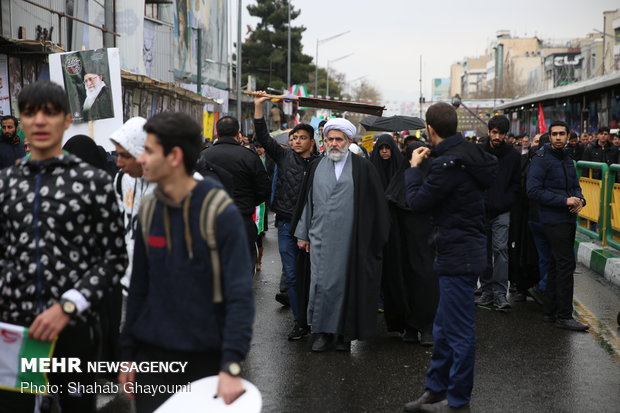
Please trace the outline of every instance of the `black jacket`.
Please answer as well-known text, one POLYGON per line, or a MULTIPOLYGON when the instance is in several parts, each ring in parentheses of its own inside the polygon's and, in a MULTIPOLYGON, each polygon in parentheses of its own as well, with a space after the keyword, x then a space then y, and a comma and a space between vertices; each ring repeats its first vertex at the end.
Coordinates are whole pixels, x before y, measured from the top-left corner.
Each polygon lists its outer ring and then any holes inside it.
POLYGON ((17 159, 19 159, 25 156, 25 151, 23 143, 19 143, 15 144, 3 135, 2 134, 0 141, 0 169, 10 166, 14 165, 17 159))
MULTIPOLYGON (((595 140, 586 147, 584 151, 582 160, 585 161, 605 163, 609 165, 618 162, 618 149, 609 142, 603 147, 600 146, 598 140, 595 140)), ((594 169, 592 172, 592 179, 601 179, 601 170, 594 169)))
POLYGON ((307 158, 303 158, 293 150, 289 148, 283 148, 269 135, 266 123, 264 119, 254 119, 254 123, 256 135, 256 140, 264 147, 266 152, 273 160, 277 165, 278 169, 274 197, 270 207, 276 214, 277 219, 286 221, 290 221, 294 213, 305 173, 310 163, 317 158, 317 155, 312 155, 307 158))
POLYGON ((264 167, 259 157, 253 150, 243 147, 231 137, 220 137, 217 142, 202 152, 199 162, 203 159, 210 163, 221 167, 233 176, 233 191, 231 195, 241 214, 245 216, 251 215, 255 212, 255 207, 263 202, 268 201, 270 192, 270 183, 264 167))
POLYGON ((585 148, 584 147, 579 141, 575 146, 567 145, 564 150, 574 161, 578 161, 582 160, 584 153, 585 148))
POLYGON ((485 151, 497 157, 498 161, 497 175, 491 186, 488 190, 486 202, 486 212, 488 217, 493 218, 498 215, 509 211, 518 199, 520 188, 520 173, 521 159, 520 155, 514 147, 504 142, 497 148, 492 148, 488 140, 484 145, 485 151))
POLYGON ((485 152, 481 146, 466 142, 461 135, 457 134, 442 141, 433 151, 434 158, 425 181, 421 168, 410 168, 405 171, 406 195, 407 201, 413 213, 431 212, 432 216, 433 232, 431 239, 435 252, 434 270, 439 275, 477 274, 483 271, 487 264, 487 243, 485 227, 485 192, 491 185, 497 173, 497 158, 485 152))
POLYGON ((583 198, 581 190, 572 159, 561 149, 553 149, 549 143, 540 148, 532 159, 529 167, 527 179, 527 196, 537 203, 540 222, 544 224, 575 223, 576 214, 570 212, 566 202, 569 197, 583 198))
POLYGON ((127 264, 127 253, 124 241, 124 227, 115 196, 111 178, 105 171, 96 169, 72 155, 62 155, 42 161, 20 160, 17 165, 0 171, 0 232, 0 270, 0 321, 29 325, 39 313, 58 302, 63 293, 76 288, 92 305, 82 316, 88 318, 94 308, 123 275, 127 264))

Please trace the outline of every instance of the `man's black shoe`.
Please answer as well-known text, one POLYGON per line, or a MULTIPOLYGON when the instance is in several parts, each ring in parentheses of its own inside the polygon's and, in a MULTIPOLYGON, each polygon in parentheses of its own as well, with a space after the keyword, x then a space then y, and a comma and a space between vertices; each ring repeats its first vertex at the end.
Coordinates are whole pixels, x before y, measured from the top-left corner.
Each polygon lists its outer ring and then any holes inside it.
POLYGON ((335 349, 337 351, 346 351, 350 352, 351 350, 351 341, 346 339, 343 335, 338 335, 337 337, 335 349))
POLYGON ((457 407, 453 407, 448 404, 447 400, 443 400, 432 404, 425 404, 421 406, 419 412, 424 413, 470 413, 469 403, 463 406, 457 407))
POLYGON ((507 312, 511 310, 511 306, 506 297, 503 293, 494 297, 494 309, 497 311, 503 312, 507 312))
POLYGON ((476 296, 478 296, 482 295, 482 287, 478 287, 474 292, 475 297, 476 296))
POLYGON ((418 332, 416 329, 410 328, 405 328, 405 330, 401 337, 403 342, 409 343, 413 343, 418 342, 418 332))
POLYGON ((313 352, 323 352, 332 349, 334 345, 334 335, 326 333, 318 333, 316 338, 313 343, 311 348, 313 352))
POLYGON ((547 323, 554 323, 556 321, 556 317, 552 315, 544 315, 543 317, 543 321, 547 323))
POLYGON ((424 346, 425 347, 429 347, 433 346, 434 342, 434 339, 431 331, 422 331, 420 335, 420 345, 424 346))
POLYGON ((275 299, 275 300, 283 306, 286 307, 290 307, 290 304, 287 293, 280 292, 276 294, 275 299))
POLYGON ((528 289, 528 291, 529 295, 540 305, 544 305, 544 294, 536 285, 528 289))
POLYGON ((584 331, 588 330, 589 326, 581 323, 571 318, 567 319, 556 319, 555 324, 556 327, 569 330, 576 331, 584 331))
POLYGON ((309 333, 309 329, 308 326, 300 326, 300 325, 296 320, 295 322, 292 331, 289 333, 288 338, 289 341, 294 341, 299 340, 309 333))
POLYGON ((518 291, 514 293, 511 293, 512 298, 514 302, 524 302, 527 300, 527 296, 526 293, 525 293, 518 291))
POLYGON ((427 389, 419 398, 414 401, 407 403, 404 407, 404 411, 410 413, 420 412, 421 405, 436 403, 446 399, 445 393, 434 393, 427 389))

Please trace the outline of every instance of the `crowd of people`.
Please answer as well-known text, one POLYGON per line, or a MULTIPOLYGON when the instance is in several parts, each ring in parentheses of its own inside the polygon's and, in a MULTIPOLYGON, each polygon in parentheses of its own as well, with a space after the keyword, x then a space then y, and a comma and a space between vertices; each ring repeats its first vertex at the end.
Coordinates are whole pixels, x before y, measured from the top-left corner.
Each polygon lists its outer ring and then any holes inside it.
MULTIPOLYGON (((272 137, 263 110, 270 98, 260 91, 254 97, 254 139, 242 135, 237 119, 226 115, 216 123, 217 141, 205 146, 200 126, 183 113, 160 113, 148 119, 133 117, 109 137, 115 148, 114 158, 88 136, 74 136, 62 147, 63 135, 73 120, 63 88, 51 82, 36 82, 24 88, 18 98, 20 118, 4 117, 0 180, 0 242, 7 247, 0 254, 0 321, 26 327, 32 339, 55 342, 55 357, 104 358, 129 362, 186 360, 188 367, 182 374, 121 372, 115 379, 120 383, 183 384, 210 375, 218 375, 218 396, 231 404, 242 392, 241 363, 249 351, 254 317, 253 276, 261 267, 264 220, 273 211, 282 267, 280 286, 275 300, 291 309, 290 341, 300 341, 310 334, 312 352, 351 351, 351 342, 376 336, 377 313, 383 313, 388 331, 400 334, 404 342, 434 347, 423 395, 403 408, 409 412, 469 411, 475 359, 475 305, 506 312, 517 302, 532 298, 541 304, 543 319, 559 328, 584 332, 588 327, 574 319, 572 306, 576 215, 585 204, 572 159, 618 163, 618 146, 609 145, 609 128, 602 128, 585 149, 563 121, 552 121, 548 133, 530 140, 525 136, 510 138, 508 117, 498 115, 488 120, 489 136, 476 146, 458 134, 456 110, 445 102, 432 105, 426 113, 426 140, 389 133, 378 137, 370 154, 354 143, 357 128, 345 118, 332 118, 321 123, 318 132, 303 122, 291 129, 284 145, 272 137), (15 133, 19 122, 29 148, 28 154, 15 133)), ((50 398, 0 390, 0 412, 30 412, 50 398)), ((63 393, 53 400, 65 412, 95 412, 95 394, 63 393)), ((153 411, 171 395, 125 391, 140 413, 153 411)), ((97 380, 92 373, 49 374, 50 383, 97 380)))

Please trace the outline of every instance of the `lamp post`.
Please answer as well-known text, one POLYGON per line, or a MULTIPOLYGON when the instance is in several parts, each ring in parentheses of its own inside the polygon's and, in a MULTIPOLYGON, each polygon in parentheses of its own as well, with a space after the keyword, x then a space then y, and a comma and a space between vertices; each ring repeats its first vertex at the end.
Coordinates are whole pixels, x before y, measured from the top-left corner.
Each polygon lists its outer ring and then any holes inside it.
POLYGON ((465 109, 478 120, 486 126, 484 127, 488 127, 487 123, 471 110, 463 103, 461 98, 459 94, 456 94, 452 99, 452 105, 457 109, 461 106, 465 109))
POLYGON ((329 67, 330 63, 333 63, 344 59, 354 54, 355 53, 351 53, 346 55, 330 60, 327 61, 326 78, 326 97, 330 96, 329 95, 329 67))
POLYGON ((288 42, 287 65, 287 86, 289 90, 291 87, 291 7, 290 0, 288 2, 288 42))
POLYGON ((343 32, 333 36, 323 39, 317 39, 316 49, 315 66, 315 79, 314 96, 316 97, 318 93, 318 55, 319 45, 349 33, 351 31, 349 30, 344 32, 343 32))
POLYGON ((237 45, 237 66, 236 71, 237 107, 237 117, 239 122, 242 123, 242 92, 241 88, 242 72, 242 46, 241 42, 242 34, 242 0, 238 0, 238 17, 237 24, 238 22, 237 45))

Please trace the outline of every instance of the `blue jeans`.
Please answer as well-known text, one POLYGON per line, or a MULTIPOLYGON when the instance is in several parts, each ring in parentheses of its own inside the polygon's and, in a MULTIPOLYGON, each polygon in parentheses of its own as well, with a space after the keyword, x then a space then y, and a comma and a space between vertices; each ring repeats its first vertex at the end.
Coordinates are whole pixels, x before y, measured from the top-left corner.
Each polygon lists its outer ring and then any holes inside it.
POLYGON ((508 287, 508 241, 510 218, 510 212, 505 212, 488 221, 487 226, 487 268, 481 278, 481 283, 483 292, 495 295, 506 295, 508 287))
POLYGON ((297 277, 296 268, 298 251, 299 251, 295 238, 289 234, 290 226, 290 222, 280 220, 276 220, 275 224, 278 230, 278 245, 282 263, 285 286, 285 290, 288 296, 292 312, 295 320, 299 320, 299 301, 297 295, 297 277))
POLYGON ((546 291, 549 268, 551 256, 551 246, 543 230, 543 227, 541 223, 534 221, 528 221, 528 223, 538 255, 538 264, 540 276, 540 279, 538 283, 538 289, 543 292, 546 291))
POLYGON ((441 393, 446 392, 447 399, 450 406, 459 407, 469 403, 473 387, 476 342, 475 337, 475 314, 474 293, 477 283, 477 275, 473 274, 439 276, 439 302, 433 326, 434 348, 429 368, 425 377, 425 384, 427 389, 434 393, 441 393))

